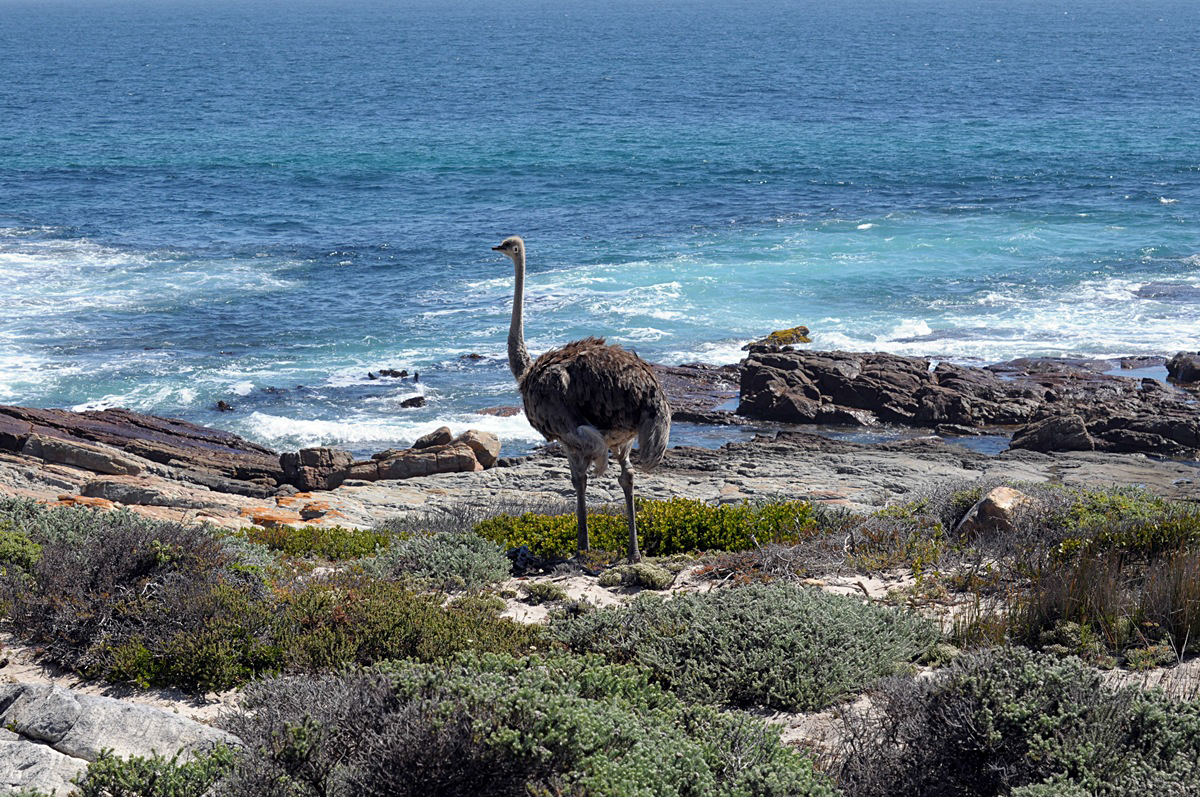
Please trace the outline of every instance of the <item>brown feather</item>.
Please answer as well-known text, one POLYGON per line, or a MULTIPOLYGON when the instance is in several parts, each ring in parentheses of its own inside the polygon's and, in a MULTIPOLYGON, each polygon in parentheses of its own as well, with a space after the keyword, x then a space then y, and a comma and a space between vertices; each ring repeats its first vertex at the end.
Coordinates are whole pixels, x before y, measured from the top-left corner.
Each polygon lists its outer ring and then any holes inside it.
POLYGON ((632 438, 648 418, 662 416, 670 418, 664 392, 652 368, 638 356, 617 345, 606 344, 603 338, 589 337, 546 352, 537 358, 518 383, 530 425, 549 439, 556 439, 582 425, 591 425, 608 438, 632 438))

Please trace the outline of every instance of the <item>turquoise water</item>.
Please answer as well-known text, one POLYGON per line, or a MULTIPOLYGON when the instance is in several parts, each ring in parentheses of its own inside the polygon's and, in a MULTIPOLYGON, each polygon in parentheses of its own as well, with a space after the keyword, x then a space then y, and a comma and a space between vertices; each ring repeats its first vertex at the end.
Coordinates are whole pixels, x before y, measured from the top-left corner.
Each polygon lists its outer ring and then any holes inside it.
POLYGON ((125 406, 221 426, 277 448, 324 443, 366 451, 406 442, 441 423, 493 429, 517 449, 539 438, 523 421, 476 412, 519 402, 504 360, 512 266, 489 249, 508 234, 524 234, 531 252, 526 327, 534 353, 585 334, 603 334, 661 362, 735 362, 744 343, 775 328, 807 324, 818 348, 877 349, 980 364, 1029 355, 1167 354, 1196 347, 1200 316, 1200 3, 1163 1, 954 0, 479 2, 109 2, 0 0, 0 403, 71 407, 125 406), (367 379, 379 368, 419 370, 421 382, 367 379), (401 411, 399 402, 421 392, 427 407, 401 411))

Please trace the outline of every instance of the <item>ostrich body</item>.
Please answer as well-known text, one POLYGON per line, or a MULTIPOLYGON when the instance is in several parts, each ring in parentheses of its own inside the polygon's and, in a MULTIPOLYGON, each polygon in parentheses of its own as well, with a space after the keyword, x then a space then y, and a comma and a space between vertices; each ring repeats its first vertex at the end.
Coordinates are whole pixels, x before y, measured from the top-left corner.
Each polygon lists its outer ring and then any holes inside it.
POLYGON ((567 456, 576 497, 578 544, 580 552, 589 548, 585 494, 589 468, 598 476, 605 472, 610 452, 622 468, 618 481, 624 493, 629 534, 629 560, 640 561, 633 494, 633 464, 646 471, 657 465, 665 454, 670 428, 670 411, 665 394, 651 367, 637 355, 594 336, 548 351, 532 361, 525 347, 523 328, 523 303, 525 268, 525 247, 522 238, 513 235, 494 248, 514 260, 515 286, 508 350, 510 367, 517 381, 529 424, 549 440, 559 440, 567 456), (640 443, 637 451, 632 451, 635 439, 640 443))

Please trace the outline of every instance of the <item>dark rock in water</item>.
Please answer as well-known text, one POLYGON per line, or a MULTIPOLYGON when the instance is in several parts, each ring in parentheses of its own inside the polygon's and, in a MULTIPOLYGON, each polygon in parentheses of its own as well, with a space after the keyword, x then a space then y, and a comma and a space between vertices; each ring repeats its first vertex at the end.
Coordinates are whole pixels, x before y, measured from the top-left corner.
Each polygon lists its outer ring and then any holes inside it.
POLYGON ((413 449, 420 449, 449 444, 453 439, 453 435, 449 427, 442 426, 418 439, 412 446, 413 449))
POLYGON ((1162 357, 1154 356, 1131 356, 1117 359, 1120 368, 1124 370, 1131 370, 1165 366, 1166 359, 1162 357))
POLYGON ((262 479, 274 485, 283 481, 283 474, 277 454, 231 433, 178 420, 140 414, 123 409, 77 412, 64 410, 26 408, 0 405, 0 448, 19 452, 32 434, 72 441, 99 443, 172 468, 175 479, 200 483, 212 482, 228 487, 230 483, 262 479))
POLYGON ((379 376, 373 372, 368 372, 367 377, 370 380, 378 380, 379 376))
POLYGON ((340 485, 345 478, 343 471, 353 463, 353 456, 347 452, 325 447, 303 449, 298 452, 287 452, 279 456, 285 481, 303 491, 332 489, 340 485))
POLYGON ((479 361, 483 359, 483 356, 477 353, 472 352, 467 354, 462 355, 459 359, 466 361, 479 361))
POLYGON ((1152 282, 1144 285, 1134 293, 1139 299, 1148 299, 1162 302, 1187 303, 1193 303, 1200 300, 1200 288, 1186 283, 1152 282))
POLYGON ((743 351, 766 353, 790 350, 791 345, 811 343, 809 335, 810 330, 805 326, 798 326, 787 329, 774 331, 765 337, 744 346, 743 351))
POLYGON ((419 372, 414 371, 413 374, 413 380, 414 382, 418 382, 420 381, 420 377, 419 372))
POLYGON ((392 378, 405 378, 408 374, 407 370, 384 369, 380 369, 379 374, 380 376, 392 378))
MULTIPOLYGON (((1163 455, 1188 455, 1200 452, 1200 418, 1186 393, 1157 381, 1111 375, 1118 365, 1116 361, 1054 358, 1025 358, 981 369, 942 363, 931 369, 927 360, 879 353, 805 352, 754 353, 743 362, 739 415, 789 423, 862 425, 875 420, 960 434, 969 429, 1021 425, 1012 442, 1013 448, 1040 451, 1077 451, 1136 452, 1163 455)), ((1182 354, 1173 359, 1182 374, 1194 366, 1200 379, 1200 355, 1182 354)), ((1137 367, 1152 367, 1156 358, 1130 360, 1137 367)))
POLYGON ((216 408, 218 411, 227 412, 235 411, 235 408, 224 400, 219 400, 216 405, 216 408))
POLYGON ((524 409, 520 406, 501 406, 499 407, 492 407, 480 409, 476 411, 479 414, 490 415, 498 417, 512 417, 521 413, 524 409))
POLYGON ((404 400, 400 404, 401 408, 416 408, 426 406, 426 400, 424 396, 419 395, 404 400))
POLYGON ((737 365, 717 366, 702 364, 687 364, 676 366, 656 365, 652 366, 659 381, 666 393, 672 410, 672 419, 686 422, 728 424, 726 408, 736 400, 740 369, 737 365))
POLYGON ((1166 362, 1169 377, 1179 383, 1191 383, 1200 382, 1200 352, 1179 352, 1166 362))
POLYGON ((943 363, 931 370, 928 360, 880 353, 810 352, 769 353, 751 356, 744 363, 741 380, 741 398, 737 413, 744 416, 795 423, 870 425, 878 421, 923 426, 946 424, 977 426, 1020 422, 1031 416, 1038 402, 1020 398, 1014 402, 1011 392, 998 377, 986 371, 943 363))
POLYGON ((672 412, 672 422, 678 422, 720 426, 739 425, 750 423, 747 419, 743 418, 728 410, 716 410, 708 411, 681 409, 672 412))

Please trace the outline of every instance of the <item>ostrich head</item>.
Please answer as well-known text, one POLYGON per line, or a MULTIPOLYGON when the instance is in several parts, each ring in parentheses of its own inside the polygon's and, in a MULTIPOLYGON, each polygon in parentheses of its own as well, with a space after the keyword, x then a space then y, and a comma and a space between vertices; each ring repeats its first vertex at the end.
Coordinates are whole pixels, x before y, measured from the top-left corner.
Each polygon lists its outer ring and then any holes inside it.
POLYGON ((493 251, 498 251, 515 260, 524 251, 524 241, 518 236, 510 236, 503 241, 499 246, 492 247, 493 251))

